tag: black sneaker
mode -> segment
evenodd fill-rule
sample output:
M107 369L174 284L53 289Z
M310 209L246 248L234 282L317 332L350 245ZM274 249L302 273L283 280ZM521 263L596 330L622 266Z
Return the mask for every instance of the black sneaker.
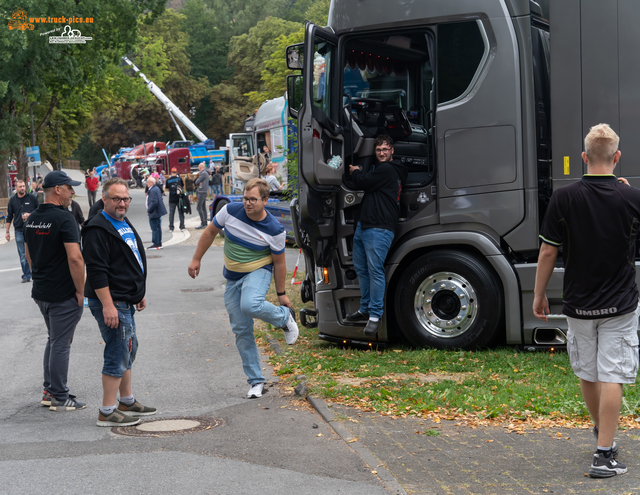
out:
M620 463L615 460L611 454L607 459L604 453L600 453L596 452L593 457L593 461L588 473L591 478L608 478L619 474L623 474L627 472L627 468L625 464Z
M617 459L619 452L619 448L615 441L614 440L612 447L612 455L614 459ZM598 437L598 430L597 426L594 426L593 431L593 435L595 438L597 443Z
M80 410L86 408L86 403L76 400L76 396L70 395L66 400L60 401L53 397L51 399L51 404L49 409L53 411L64 412L69 411Z
M368 336L372 336L377 334L380 323L380 320L376 321L369 320L366 325L363 331L364 335Z
M354 313L347 314L345 317L345 321L350 322L364 322L368 321L370 315L362 313L359 310Z

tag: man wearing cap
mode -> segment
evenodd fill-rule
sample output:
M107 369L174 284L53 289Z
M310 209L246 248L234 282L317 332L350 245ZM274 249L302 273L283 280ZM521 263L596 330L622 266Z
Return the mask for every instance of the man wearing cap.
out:
M67 211L75 192L73 187L82 184L61 171L52 171L43 178L44 201L27 219L24 227L25 251L33 276L32 297L43 315L48 331L43 363L44 373L44 390L41 404L50 406L51 411L71 411L85 408L86 404L77 400L69 391L67 384L70 348L76 326L82 316L84 296L84 262L80 247L80 237L75 218Z
M180 223L180 230L185 229L184 216L183 210L178 206L180 197L184 188L184 183L181 177L177 174L177 170L175 167L171 169L171 175L166 181L166 187L169 191L169 230L174 231L174 218L176 207L178 211Z
M23 232L24 222L28 217L39 205L38 201L35 195L26 192L26 183L22 180L18 180L16 184L16 194L9 200L7 212L6 227L6 232L5 237L8 243L10 240L10 228L12 221L14 226L14 233L22 271L22 283L27 283L31 281L31 271L25 255L25 248Z

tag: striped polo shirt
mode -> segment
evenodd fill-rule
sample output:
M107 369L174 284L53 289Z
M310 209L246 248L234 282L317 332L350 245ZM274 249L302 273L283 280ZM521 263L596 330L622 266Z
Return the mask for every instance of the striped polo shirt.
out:
M272 254L283 254L285 250L286 233L282 225L267 211L266 217L260 221L253 221L247 216L242 202L234 202L226 205L217 213L213 220L214 226L225 231L224 258L225 265L223 271L223 276L229 280L237 280L249 273L263 267L269 270L273 269Z

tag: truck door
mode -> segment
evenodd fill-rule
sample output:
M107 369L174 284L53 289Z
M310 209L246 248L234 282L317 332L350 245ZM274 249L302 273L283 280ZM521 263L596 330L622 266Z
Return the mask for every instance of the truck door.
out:
M345 166L341 161L344 156L344 140L341 127L337 123L338 110L341 100L337 80L337 37L328 31L309 23L306 29L304 50L305 60L303 71L303 92L302 105L298 117L299 171L299 194L300 228L311 238L310 247L319 266L328 266L335 236L336 195L342 182Z

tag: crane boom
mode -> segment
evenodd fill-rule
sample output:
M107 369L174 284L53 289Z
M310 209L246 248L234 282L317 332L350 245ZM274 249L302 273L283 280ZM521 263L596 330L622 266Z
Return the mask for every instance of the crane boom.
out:
M123 58L124 62L131 66L136 73L144 80L148 88L165 106L170 113L171 114L176 116L199 140L203 142L207 140L207 138L182 112L160 89L160 88L151 81L125 56Z

